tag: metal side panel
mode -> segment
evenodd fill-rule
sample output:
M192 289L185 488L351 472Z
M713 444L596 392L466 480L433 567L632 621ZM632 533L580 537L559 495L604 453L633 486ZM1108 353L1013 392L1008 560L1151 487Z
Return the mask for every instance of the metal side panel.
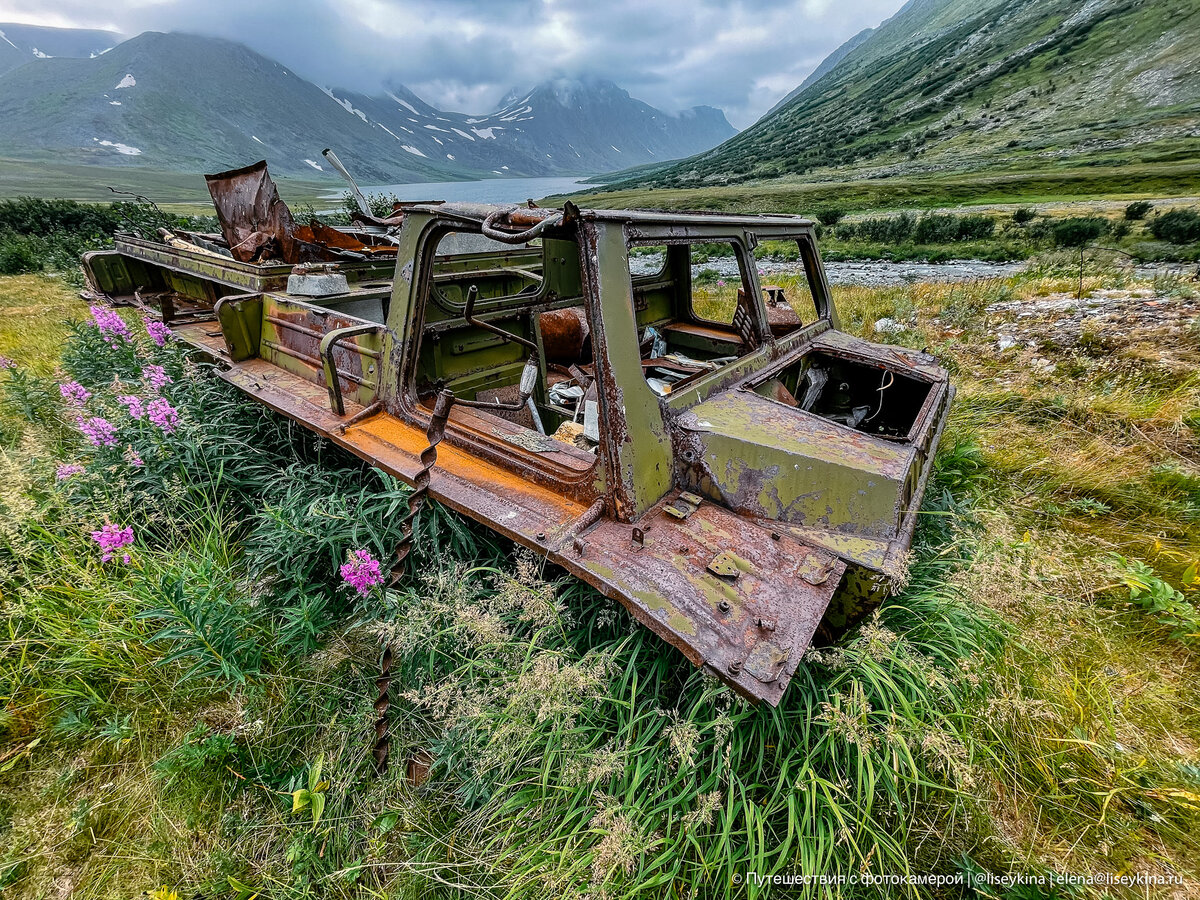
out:
M344 418L330 410L326 388L258 359L235 364L220 376L268 406L319 433L363 459L411 484L421 468L420 454L429 443L424 432L387 413L377 413L342 430L343 425L366 409L347 397ZM431 473L430 495L452 508L535 550L545 550L548 535L570 524L586 512L587 506L470 454L446 441L439 445L437 463Z

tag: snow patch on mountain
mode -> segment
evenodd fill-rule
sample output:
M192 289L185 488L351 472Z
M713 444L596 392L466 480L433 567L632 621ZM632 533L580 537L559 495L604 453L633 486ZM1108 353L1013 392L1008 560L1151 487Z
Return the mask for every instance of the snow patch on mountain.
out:
M136 156L142 155L142 151L138 148L123 143L106 140L102 140L93 136L93 141L102 147L106 147L114 149L119 153L123 155Z
M364 112L354 107L350 101L336 96L331 89L326 88L322 88L323 92L350 113L358 116L364 122L370 123L370 121Z

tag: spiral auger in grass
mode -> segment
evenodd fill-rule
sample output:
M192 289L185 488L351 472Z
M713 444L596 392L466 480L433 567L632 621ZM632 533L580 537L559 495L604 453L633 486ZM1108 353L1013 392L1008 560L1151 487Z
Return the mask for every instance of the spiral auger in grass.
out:
M427 431L428 446L421 452L422 467L414 477L413 490L409 497L408 513L401 524L401 538L396 549L396 559L390 574L389 586L396 585L405 573L407 559L412 549L415 520L426 498L430 482L430 473L437 461L437 446L442 441L449 413L455 399L452 391L444 390L438 394ZM376 775L386 772L390 750L389 721L391 670L393 655L385 634L379 677L376 681L377 694L374 706L376 715L373 754Z

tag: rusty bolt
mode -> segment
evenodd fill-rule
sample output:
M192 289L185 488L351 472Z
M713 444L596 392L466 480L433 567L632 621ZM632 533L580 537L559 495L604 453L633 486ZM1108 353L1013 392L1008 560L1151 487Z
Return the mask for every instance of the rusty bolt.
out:
M781 540L781 534L777 532L771 532L771 538L776 541Z
M741 671L742 667L740 662L731 662L728 666L728 670L729 674L734 675L738 675Z
M536 539L543 542L546 538L546 533L543 531L539 531L536 535Z
M719 601L718 606L719 610L723 612L727 612L730 610L731 606L728 600L724 600Z

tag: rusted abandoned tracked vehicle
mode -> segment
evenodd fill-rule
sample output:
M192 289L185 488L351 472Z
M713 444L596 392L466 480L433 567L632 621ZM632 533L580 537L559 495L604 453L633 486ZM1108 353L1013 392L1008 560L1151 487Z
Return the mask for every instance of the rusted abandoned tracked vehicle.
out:
M904 567L928 473L953 393L946 372L928 355L862 341L841 332L810 221L798 217L418 204L352 229L298 233L262 167L213 176L223 236L169 235L167 244L122 240L115 251L89 254L85 264L94 291L158 308L178 336L224 364L222 377L256 398L451 507L549 559L623 604L647 627L751 699L777 704L820 626L836 632L860 614ZM809 288L789 295L760 283L753 250L765 240L798 246ZM696 259L720 259L729 284L697 274Z

